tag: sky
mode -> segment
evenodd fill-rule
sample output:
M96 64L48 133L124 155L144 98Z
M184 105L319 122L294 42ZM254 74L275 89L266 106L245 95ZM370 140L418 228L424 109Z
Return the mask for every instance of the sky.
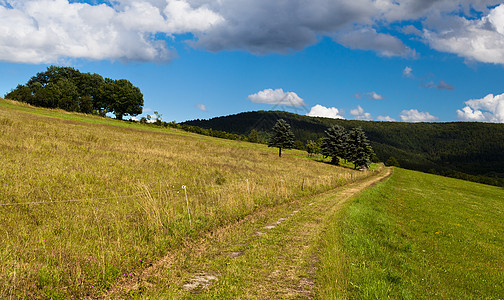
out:
M142 90L144 97L144 113L136 118L158 112L164 121L180 121L209 118L257 110L285 110L303 115L362 120L412 122L450 122L455 121L504 122L504 5L501 1L483 0L161 0L0 0L0 97L51 65L68 66L114 79L126 78Z

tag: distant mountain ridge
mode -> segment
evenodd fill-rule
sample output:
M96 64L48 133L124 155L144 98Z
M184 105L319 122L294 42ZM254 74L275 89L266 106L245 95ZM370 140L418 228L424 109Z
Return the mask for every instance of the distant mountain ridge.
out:
M410 169L462 178L467 175L474 177L465 179L504 186L504 124L468 122L433 123L408 123L347 120L305 116L282 111L255 111L203 120L192 120L181 123L203 128L224 131L237 134L248 135L252 129L256 129L261 137L265 138L276 121L281 118L285 120L290 124L297 139L303 142L317 139L324 136L324 131L332 125L337 124L349 129L355 127L362 127L370 141L379 159L384 162L391 156L396 158L402 167Z

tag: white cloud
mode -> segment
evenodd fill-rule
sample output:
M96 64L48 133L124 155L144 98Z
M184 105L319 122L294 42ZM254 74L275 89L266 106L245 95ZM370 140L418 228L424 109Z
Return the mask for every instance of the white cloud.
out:
M413 72L412 74L413 69L410 67L406 66L403 71L403 76L411 78L413 77Z
M199 110L203 111L207 111L207 109L206 105L202 104L197 104L196 106Z
M344 119L343 115L341 111L334 107L325 107L321 105L318 104L314 106L309 110L311 111L306 114L307 116L316 117L321 117L337 119Z
M439 119L439 118L432 115L428 112L419 112L419 111L415 109L411 109L409 110L403 110L400 115L401 120L404 122L431 122Z
M290 1L248 0L138 0L88 1L93 4L67 0L0 0L0 61L24 63L52 63L75 58L96 60L146 61L167 62L177 56L175 50L170 48L164 37L188 33L189 45L211 51L234 50L244 50L254 54L285 53L302 49L319 41L321 36L327 36L350 48L376 51L380 56L391 57L396 56L414 58L417 53L387 29L385 34L381 29L400 21L418 21L415 26L407 25L401 31L405 33L418 35L434 49L454 53L469 59L485 62L504 64L504 5L501 0L352 0L296 0Z
M223 17L209 9L207 6L201 6L195 9L193 9L189 3L183 0L167 0L167 5L164 11L167 23L167 31L174 33L197 32L203 32L225 21Z
M504 3L491 10L488 14L478 19L469 19L462 16L445 16L433 17L427 20L426 25L433 28L424 30L424 36L429 45L436 50L453 53L470 60L474 60L487 63L504 64L504 23Z
M374 100L382 100L383 98L383 96L373 91L374 92L367 93L370 97L371 98Z
M296 107L305 105L304 100L297 95L296 93L292 92L284 92L283 89L266 89L259 92L248 96L249 100L256 103L262 103L276 105L281 105L292 106Z
M490 94L481 99L472 99L465 102L466 106L461 110L457 110L457 116L459 120L464 121L478 121L483 122L504 123L504 94L496 95Z
M0 3L0 60L21 63L54 63L69 58L83 58L93 60L150 61L166 62L177 56L175 51L168 48L166 42L153 36L158 33L172 34L190 32L201 32L222 21L221 17L203 5L193 8L187 2L178 0L150 1L114 1L113 7L105 4L93 5L82 3L70 3L66 0L27 0L21 1L7 0Z
M391 116L381 116L380 114L377 118L377 121L382 121L393 122L397 121L395 119L390 117Z
M352 114L356 120L371 120L371 114L363 111L365 110L359 105L356 109L352 109L350 112L351 116Z

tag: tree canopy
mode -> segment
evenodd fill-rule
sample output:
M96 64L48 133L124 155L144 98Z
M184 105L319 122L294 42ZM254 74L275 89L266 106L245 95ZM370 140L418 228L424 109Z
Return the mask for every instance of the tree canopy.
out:
M93 113L103 115L107 113L113 113L117 119L122 119L124 115L129 115L134 116L142 113L143 101L143 96L139 88L134 86L131 82L125 79L114 80L109 78L104 78L98 74L82 73L78 70L70 67L49 66L46 71L37 73L35 76L31 77L25 85L20 85L4 96L6 98L28 103L32 105L50 108L58 108L70 111L75 111L85 113Z
M368 168L371 162L371 159L374 154L373 150L362 128L358 127L356 128L352 128L348 134L348 152L347 159L353 162L356 168L363 167Z
M281 157L281 152L282 148L287 149L292 149L294 145L294 135L289 124L283 119L279 119L272 128L273 134L270 138L268 142L268 147L277 147L279 150L279 157Z
M331 164L339 164L339 158L346 159L348 158L349 145L348 134L344 127L337 125L333 125L325 131L326 137L323 138L321 149L322 154L327 157L331 157Z

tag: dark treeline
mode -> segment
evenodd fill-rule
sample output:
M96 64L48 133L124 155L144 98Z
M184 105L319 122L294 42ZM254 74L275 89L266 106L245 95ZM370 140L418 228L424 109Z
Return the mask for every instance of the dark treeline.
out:
M19 85L5 96L5 98L27 103L36 106L48 108L58 108L66 110L91 114L97 114L103 116L108 113L113 113L117 119L121 119L126 115L135 116L142 113L143 101L143 96L139 88L134 86L131 82L125 79L114 80L109 78L104 78L98 74L82 73L78 70L70 67L65 67L49 66L46 71L38 73L34 76L24 85Z
M254 128L259 136L264 136L279 118L286 120L291 126L296 139L304 143L310 140L315 141L324 137L325 130L334 125L339 125L348 130L355 127L361 127L365 132L377 157L382 161L387 161L392 157L401 167L499 186L504 186L504 124L455 122L449 123L418 123L384 122L345 120L309 117L281 111L258 111L204 120L196 120L184 122L183 124L224 131L236 134L248 135Z

